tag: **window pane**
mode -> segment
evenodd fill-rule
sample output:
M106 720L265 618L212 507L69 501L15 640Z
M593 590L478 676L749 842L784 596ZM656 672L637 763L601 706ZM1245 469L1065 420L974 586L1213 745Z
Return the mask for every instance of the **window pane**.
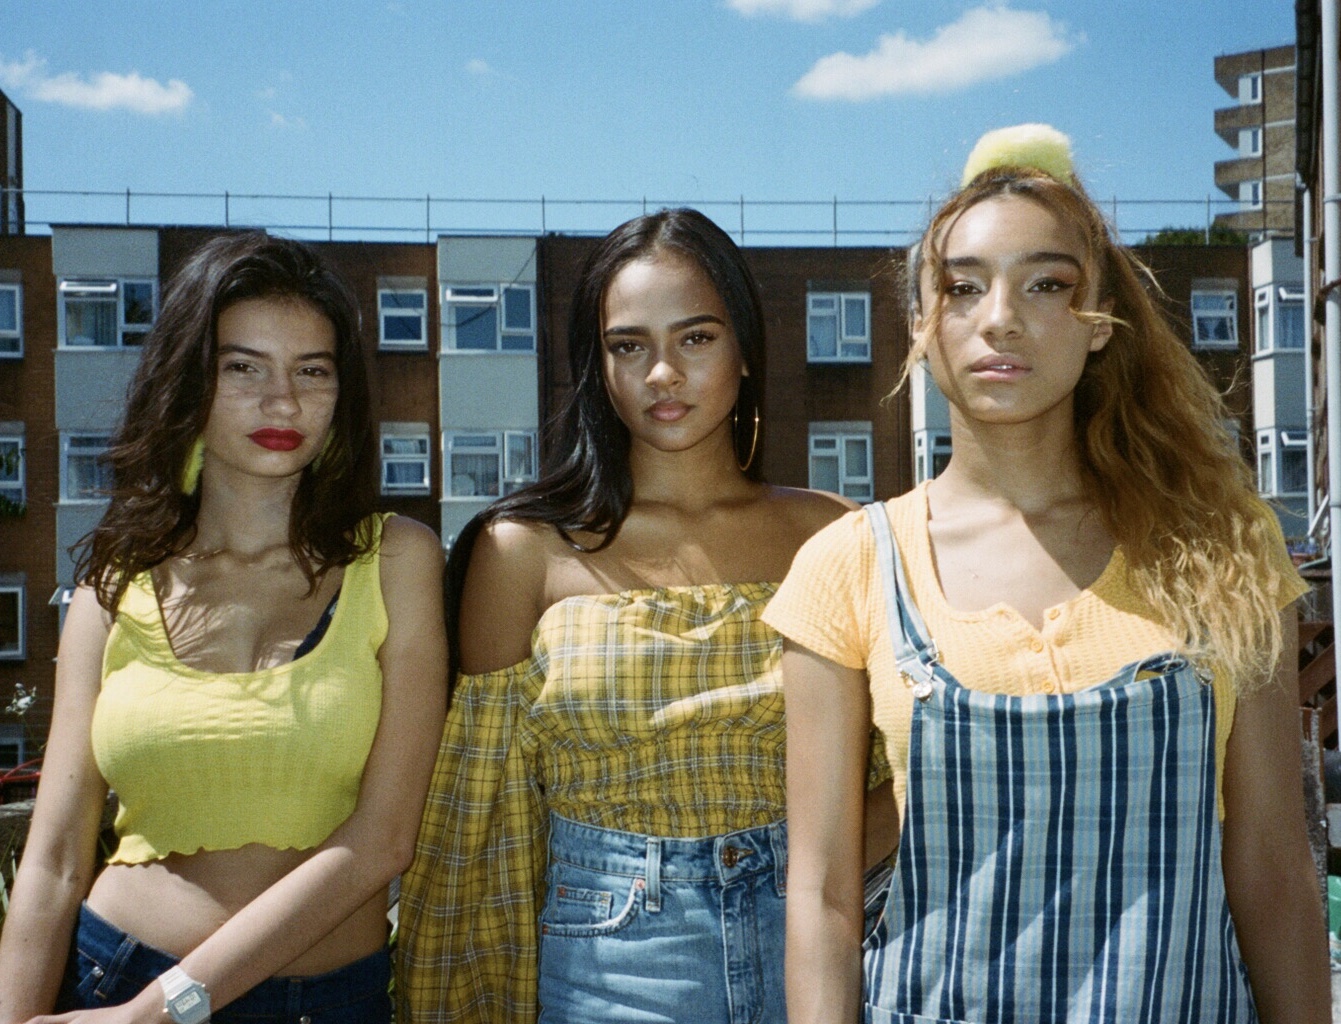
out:
M1221 316L1199 315L1196 320L1196 339L1201 342L1231 343L1235 341L1234 321L1228 317Z
M1232 293L1214 292L1192 292L1191 297L1192 309L1197 312L1232 312L1235 308L1234 301L1235 297Z
M65 302L66 326L65 345L70 346L88 347L93 346L114 346L117 339L117 308L115 299L67 298Z
M529 288L509 287L504 290L504 327L509 330L528 331L532 330L531 301L531 293Z
M496 351L498 344L497 309L493 306L453 305L450 309L450 323L454 333L456 349Z
M866 321L866 303L864 298L846 298L844 302L844 336L851 338L864 338L868 336L868 329Z
M17 315L18 299L16 290L9 288L0 288L0 331L16 331L18 327L18 319Z
M493 497L499 495L499 457L495 454L468 454L454 453L451 458L451 494L456 497L483 496Z
M409 310L420 311L425 308L426 300L426 293L405 291L383 291L379 293L382 310Z
M418 314L412 316L400 315L383 315L383 339L388 342L419 342L423 340L422 319Z
M0 653L17 654L21 649L20 593L15 590L0 590Z
M865 438L846 438L844 442L845 474L848 478L867 478L871 475L868 463L868 444Z
M1258 491L1264 494L1271 494L1275 493L1273 473L1273 465L1271 451L1258 452Z
M0 484L17 484L21 478L21 449L18 441L10 440L0 440Z
M1277 348L1294 349L1301 349L1305 347L1305 323L1302 303L1280 302L1277 307L1276 335L1275 344Z
M1306 450L1297 448L1287 448L1281 451L1280 467L1281 473L1281 489L1283 493L1303 493L1307 491L1307 457Z
M1259 305L1257 309L1256 324L1256 351L1265 351L1271 348L1269 307L1265 305Z
M503 334L501 348L507 351L534 351L535 347L534 336L530 334Z
M391 436L382 438L383 454L388 455L404 455L409 456L426 455L428 451L428 442L426 438L418 437L403 437Z
M388 487L413 488L420 488L428 486L426 471L427 467L424 462L404 460L384 462L384 482Z
M864 483L860 484L848 483L843 488L842 493L844 496L858 501L869 500L873 497L871 484Z
M818 455L812 454L810 458L810 473L809 486L814 489L825 490L833 492L839 491L839 463L836 455Z
M153 321L153 286L151 282L126 282L123 287L124 305L124 323L130 325L150 325Z
M111 488L111 469L102 465L96 456L88 455L71 455L67 462L67 499L99 499L105 497L104 491Z
M837 356L838 325L836 316L812 314L809 318L809 337L808 350L811 358L832 358Z
M511 479L529 478L535 476L534 439L528 434L507 434L506 445L506 476Z

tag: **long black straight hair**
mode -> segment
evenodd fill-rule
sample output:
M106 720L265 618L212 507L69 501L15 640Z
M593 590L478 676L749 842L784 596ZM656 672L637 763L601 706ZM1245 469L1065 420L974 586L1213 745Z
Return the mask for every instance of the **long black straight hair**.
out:
M616 412L608 394L603 371L601 326L604 298L614 277L629 263L663 253L687 257L705 273L724 302L748 374L741 378L733 426L733 446L748 478L759 480L762 448L758 436L765 365L764 318L756 281L739 248L725 232L697 209L677 208L639 216L620 225L600 241L583 263L574 296L568 328L568 355L573 392L552 426L559 462L537 482L495 502L464 526L452 548L444 581L452 684L459 668L459 612L471 551L480 531L495 520L510 520L551 524L576 550L599 552L614 540L627 515L632 496L629 431ZM599 542L584 548L571 537L579 532L597 534Z

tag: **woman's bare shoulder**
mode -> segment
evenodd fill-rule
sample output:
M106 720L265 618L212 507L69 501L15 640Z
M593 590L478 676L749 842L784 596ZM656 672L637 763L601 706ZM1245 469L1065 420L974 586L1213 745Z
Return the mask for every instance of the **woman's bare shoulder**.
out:
M814 533L846 514L859 508L857 504L845 497L831 492L779 486L769 486L766 499L773 507L770 511L779 512L808 533Z
M493 671L516 664L529 656L531 636L547 604L547 584L551 562L562 554L563 542L557 531L547 524L498 519L486 525L478 535L471 550L461 603L460 628L461 661L463 670L471 674Z

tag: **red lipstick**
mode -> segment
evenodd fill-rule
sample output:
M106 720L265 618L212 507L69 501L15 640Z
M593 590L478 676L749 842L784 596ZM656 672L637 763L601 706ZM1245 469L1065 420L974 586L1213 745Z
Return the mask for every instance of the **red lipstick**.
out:
M259 446L272 451L292 451L299 447L305 438L304 434L296 430L271 428L262 428L247 436Z

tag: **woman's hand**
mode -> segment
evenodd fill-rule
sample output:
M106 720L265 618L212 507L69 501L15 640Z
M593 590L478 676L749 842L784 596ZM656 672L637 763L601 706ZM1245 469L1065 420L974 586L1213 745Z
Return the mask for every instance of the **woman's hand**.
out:
M846 668L787 640L782 659L787 717L788 894L787 898L786 979L788 1018L795 1024L854 1021L860 1018L863 916L864 789L871 720L866 673Z
M1293 604L1282 613L1283 652L1273 682L1238 699L1227 753L1223 786L1225 809L1222 859L1226 889L1239 944L1261 1020L1266 1024L1326 1024L1331 1020L1328 957L1316 873L1306 837L1302 786L1297 671L1297 612Z

